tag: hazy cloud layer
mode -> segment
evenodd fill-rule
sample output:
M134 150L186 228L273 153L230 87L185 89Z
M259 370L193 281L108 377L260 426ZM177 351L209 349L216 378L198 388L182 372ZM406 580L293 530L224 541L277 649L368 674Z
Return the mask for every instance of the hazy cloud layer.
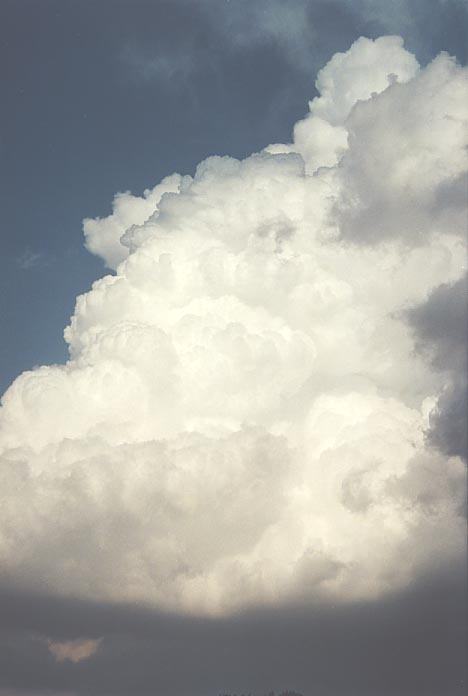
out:
M105 694L180 696L204 696L225 693L249 693L262 696L273 689L292 688L308 696L464 696L466 689L466 577L464 568L450 568L450 575L434 577L417 584L410 590L375 603L356 603L349 605L251 612L234 618L210 620L159 615L137 606L115 606L37 597L0 594L0 608L4 633L0 632L0 673L8 696L47 694L101 696ZM103 639L95 655L79 663L57 662L37 636L49 633L58 642L71 641L86 634Z
M162 56L160 46L150 48L145 59L140 51L140 62L132 61L130 51L128 63L144 78L151 75L156 79L179 78L182 85L187 72L208 68L203 42L199 44L196 39L212 32L211 49L216 50L222 40L224 49L238 55L259 49L272 48L279 53L294 71L313 77L313 73L335 51L361 34L368 36L378 36L384 34L403 34L413 48L425 61L444 46L449 34L452 47L463 60L466 55L466 40L464 28L468 19L468 7L465 0L433 0L430 4L425 0L351 0L254 0L235 0L224 2L213 0L189 0L185 5L185 11L191 11L203 28L199 27L194 36L185 36L176 52L169 47Z
M464 496L465 471L459 447L435 446L450 432L453 376L421 347L444 288L457 287L465 266L465 218L459 184L467 166L466 145L468 102L466 71L444 53L422 70L397 36L359 40L345 53L337 54L319 74L308 117L295 125L292 143L274 144L242 161L214 156L199 164L194 177L173 175L140 197L118 194L111 217L85 221L86 246L117 272L96 282L91 291L80 297L65 336L70 346L70 362L21 374L4 396L0 430L3 503L0 513L0 562L3 585L101 600L140 601L157 608L197 614L224 614L254 606L368 601L408 587L433 569L461 562L465 552Z

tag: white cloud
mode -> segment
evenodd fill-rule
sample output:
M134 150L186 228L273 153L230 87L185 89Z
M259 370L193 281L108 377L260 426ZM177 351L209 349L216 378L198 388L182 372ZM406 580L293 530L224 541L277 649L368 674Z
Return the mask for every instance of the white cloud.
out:
M90 659L98 650L102 639L78 639L70 641L54 641L50 639L44 639L49 651L57 662L67 662L78 663Z
M388 86L394 83L404 83L414 77L420 68L414 56L403 48L403 42L400 37L392 36L379 38L375 41L362 37L355 42L347 52L335 54L329 62L318 74L315 87L320 95L309 102L309 115L294 126L294 142L286 150L298 152L304 157L308 172L312 173L321 166L335 166L346 150L348 145L349 129L344 124L354 106L359 102L367 102L373 94L384 92ZM285 150L283 146L273 145L266 149L270 152L274 153Z
M142 197L134 196L128 192L120 193L115 196L113 204L113 213L106 218L84 219L83 226L86 248L92 253L102 257L109 268L114 268L128 256L128 249L121 243L120 239L126 231L130 230L132 225L142 225L150 215L154 213L161 198L164 193L178 191L182 177L176 174L167 177L158 185L151 190L145 190Z
M444 375L416 350L416 339L405 320L407 308L424 303L435 287L460 279L465 259L460 210L452 191L466 166L462 122L467 119L466 72L444 54L422 71L394 36L372 41L361 39L345 54L336 55L317 77L321 95L311 103L311 117L295 128L293 143L274 146L243 161L213 156L200 164L194 177L171 176L141 198L119 193L110 218L85 222L86 246L117 270L80 297L65 336L70 346L70 362L21 374L4 396L0 432L3 504L0 513L0 562L5 582L94 599L139 600L160 608L205 613L228 612L254 603L366 599L406 586L422 572L463 556L465 526L459 515L465 487L462 460L431 451L424 436L435 404L446 383Z

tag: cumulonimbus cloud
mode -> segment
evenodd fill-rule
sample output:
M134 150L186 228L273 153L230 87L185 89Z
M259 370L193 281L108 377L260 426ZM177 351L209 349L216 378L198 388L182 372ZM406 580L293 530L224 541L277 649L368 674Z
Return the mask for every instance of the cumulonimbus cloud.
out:
M77 299L75 312L64 334L71 350L68 364L42 367L20 375L2 398L0 441L2 505L0 509L0 565L3 583L73 596L122 601L138 600L163 609L199 613L223 613L258 604L372 599L407 585L433 567L461 559L464 553L464 467L461 459L435 447L428 433L450 377L418 345L418 334L408 317L414 307L422 307L440 286L453 287L465 273L464 203L459 184L466 171L467 73L445 53L422 69L396 36L374 40L360 39L345 53L335 55L317 77L319 96L311 102L308 116L295 125L293 143L272 145L240 162L229 157L211 157L201 163L193 177L172 175L141 198L119 193L110 218L85 221L86 246L115 270Z

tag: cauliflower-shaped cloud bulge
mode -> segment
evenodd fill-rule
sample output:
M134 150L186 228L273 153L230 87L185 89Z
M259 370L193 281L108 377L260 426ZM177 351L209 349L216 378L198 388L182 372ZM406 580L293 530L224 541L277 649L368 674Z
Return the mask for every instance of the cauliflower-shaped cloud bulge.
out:
M272 145L242 161L212 156L199 165L194 177L173 175L140 197L119 193L110 218L85 221L86 245L117 272L96 282L88 293L79 297L65 336L71 350L67 365L43 367L20 375L3 397L0 438L2 504L0 510L0 565L3 584L100 600L141 601L162 609L199 613L223 613L266 603L367 600L404 587L433 567L457 561L464 554L464 469L461 459L437 450L427 433L451 377L423 352L408 317L442 285L446 288L459 283L465 262L463 174L466 170L467 73L444 53L422 70L398 37L359 40L345 53L335 55L317 77L318 92L306 119L295 125L293 143Z

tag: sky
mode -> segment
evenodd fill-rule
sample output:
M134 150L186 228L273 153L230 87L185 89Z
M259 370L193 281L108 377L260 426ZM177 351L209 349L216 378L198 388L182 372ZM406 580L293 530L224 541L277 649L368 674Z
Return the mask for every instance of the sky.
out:
M1 90L0 139L2 213L1 302L0 523L0 696L171 696L298 691L305 696L456 696L466 692L466 160L468 4L462 0L324 0L25 1L0 1Z

